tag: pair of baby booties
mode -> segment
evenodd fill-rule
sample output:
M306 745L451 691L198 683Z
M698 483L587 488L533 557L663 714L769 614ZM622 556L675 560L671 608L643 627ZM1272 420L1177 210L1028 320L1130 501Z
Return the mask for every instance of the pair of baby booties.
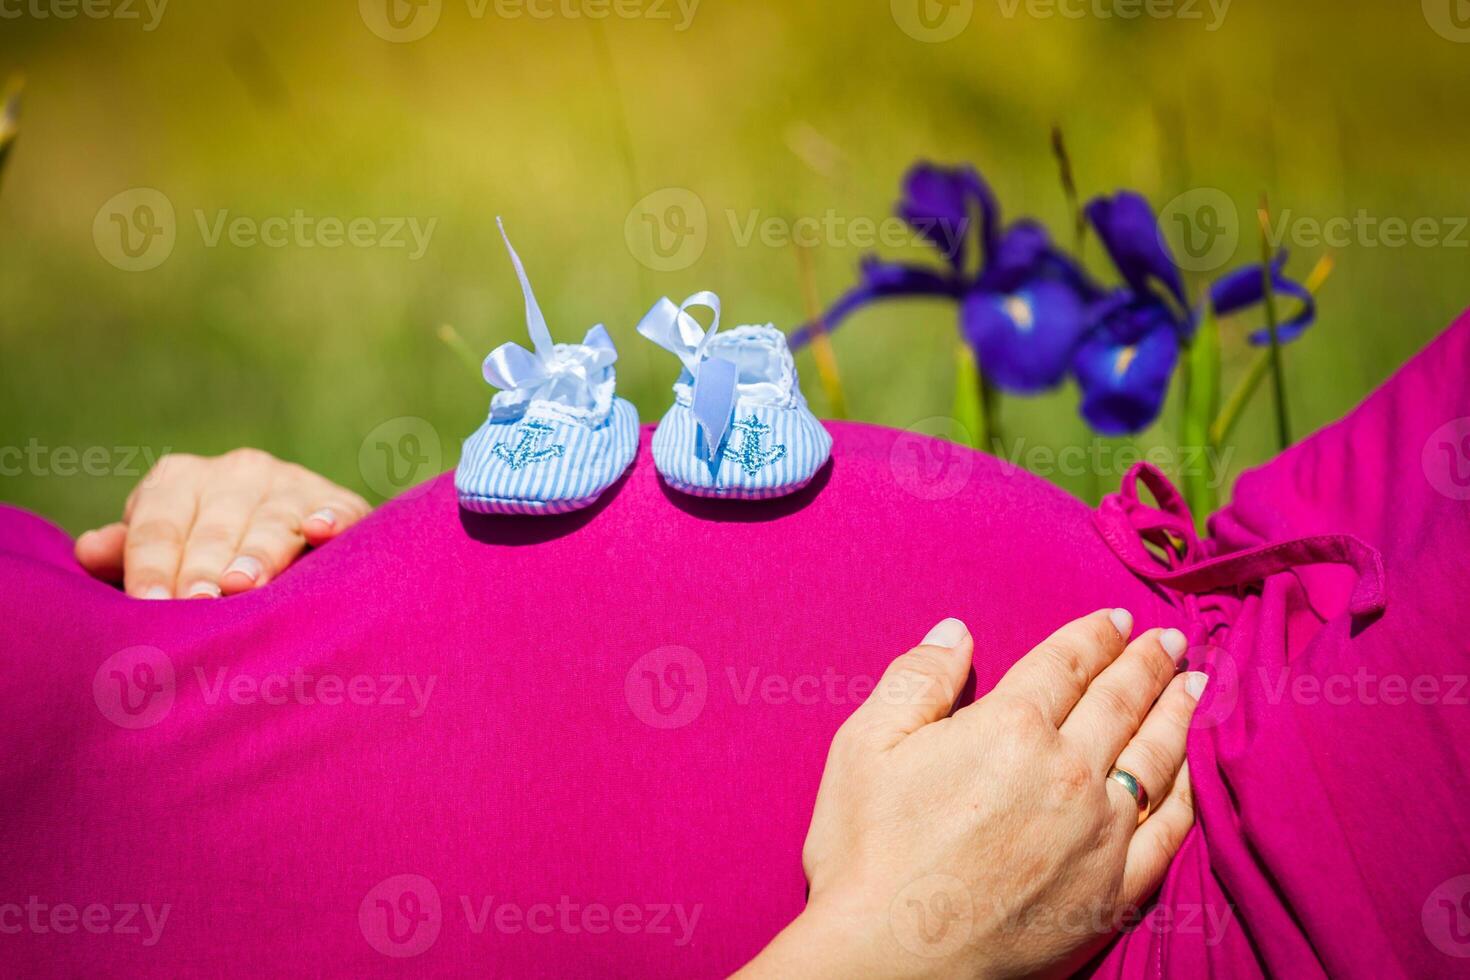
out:
M602 324L590 328L581 344L554 343L523 266L501 224L500 229L524 293L527 323L534 351L509 342L491 352L482 366L486 381L500 390L492 399L488 419L465 443L454 481L461 507L480 514L563 515L592 505L625 471L636 456L640 422L634 405L616 395L616 348ZM674 387L675 400L655 431L651 450L659 472L670 487L689 495L728 499L766 499L794 493L807 485L830 456L832 438L807 407L784 334L772 325L741 326L720 335L720 299L712 292L699 292L677 305L667 298L659 300L639 324L637 332L677 356L684 367ZM687 311L702 306L714 314L707 330Z

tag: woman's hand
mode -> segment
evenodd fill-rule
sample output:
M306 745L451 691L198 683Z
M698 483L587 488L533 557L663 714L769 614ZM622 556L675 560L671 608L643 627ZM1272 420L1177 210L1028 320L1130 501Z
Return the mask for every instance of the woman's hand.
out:
M299 466L281 461L261 450L241 449L213 458L176 453L160 459L128 497L121 521L81 534L76 543L76 558L93 576L123 582L128 595L145 599L212 598L241 592L263 585L283 570L307 545L320 546L362 518L372 509L361 497Z
M1014 665L991 694L950 714L971 666L973 642L963 623L947 619L889 668L872 695L837 732L827 762L803 856L810 887L807 909L748 969L752 975L979 976L1066 973L1081 966L1155 892L1194 819L1184 755L1188 726L1204 683L1204 674L1174 675L1187 642L1179 630L1149 631L1124 648L1133 620L1124 610L1104 610L1066 626ZM1154 805L1141 824L1136 800L1110 773L1116 766L1138 776Z

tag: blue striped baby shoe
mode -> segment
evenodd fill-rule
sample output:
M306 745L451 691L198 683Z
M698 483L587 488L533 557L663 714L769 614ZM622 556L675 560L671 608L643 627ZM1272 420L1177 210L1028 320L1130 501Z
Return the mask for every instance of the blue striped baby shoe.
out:
M500 227L524 294L527 322L534 353L514 343L503 344L487 357L482 370L488 383L501 390L492 398L488 420L465 442L454 482L462 508L487 514L547 515L567 513L589 506L624 473L636 455L639 436L638 412L628 401L615 396L615 347L601 323L591 328L581 344L554 344L519 258Z
M765 499L792 494L807 485L831 455L832 438L807 407L784 334L773 326L741 326L719 335L720 301L714 293L700 291L679 305L664 297L642 320L637 332L678 356L685 368L674 387L675 401L660 423L653 437L652 451L657 470L672 488L695 496L734 499ZM713 312L713 323L707 331L686 311L701 306Z

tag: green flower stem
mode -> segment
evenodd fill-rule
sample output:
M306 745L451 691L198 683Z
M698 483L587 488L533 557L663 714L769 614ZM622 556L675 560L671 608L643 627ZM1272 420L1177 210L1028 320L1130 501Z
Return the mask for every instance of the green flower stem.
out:
M1285 384L1283 359L1278 334L1274 299L1268 271L1266 275L1265 294L1265 305L1270 341L1268 353L1270 369L1273 384L1278 443L1279 449L1284 450L1290 446L1291 440Z
M1251 398L1271 368L1272 352L1268 349L1258 352L1249 367L1246 374L1233 390L1211 429L1211 440L1217 447L1227 442ZM1314 296L1330 275L1334 265L1333 257L1328 253L1318 261L1305 285Z
M998 435L996 428L996 392L985 377L972 350L961 342L955 352L956 372L953 412L956 422L970 434L972 447L993 453Z
M982 409L981 449L992 454L1000 454L1001 434L999 412L999 391L990 382L984 371L983 366L977 363L977 384L979 399Z
M1291 443L1282 353L1278 333L1278 318L1271 272L1273 252L1269 236L1270 221L1267 201L1263 195L1259 214L1261 229L1263 297L1266 322L1270 341L1269 358L1275 396L1276 419L1279 449L1285 450Z
M1078 192L1071 159L1067 149L1062 131L1059 125L1053 125L1051 137L1053 154L1057 162L1062 189L1070 210L1073 224L1074 253L1079 262L1083 254L1086 239L1087 223Z
M1211 423L1218 409L1221 378L1221 346L1218 322L1211 307L1207 305L1192 344L1185 350L1185 406L1182 437L1183 458L1188 466L1180 475L1186 497L1198 525L1203 529L1205 519L1217 508L1219 488L1212 483L1212 469L1206 463L1217 444L1212 441Z
M1245 375L1232 391L1219 415L1210 429L1210 440L1213 445L1220 446L1229 440L1247 405L1271 368L1271 355L1269 349L1257 353Z
M848 419L848 407L835 352L827 332L819 297L810 247L796 242L795 249L800 285L808 318L817 328L810 345L816 364L819 380L825 394L829 416L836 419Z
M19 121L21 98L24 86L23 76L15 76L9 80L0 96L0 175L3 175L8 157L19 131Z

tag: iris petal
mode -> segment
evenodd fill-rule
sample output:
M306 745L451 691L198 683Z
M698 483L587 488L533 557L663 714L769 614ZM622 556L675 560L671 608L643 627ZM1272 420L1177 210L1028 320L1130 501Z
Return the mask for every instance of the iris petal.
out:
M869 256L862 261L859 284L838 300L824 314L821 325L827 333L835 330L848 316L864 306L881 299L910 296L944 296L958 299L964 288L954 277L934 269L902 263L888 262ZM794 351L808 344L818 329L818 324L806 324L789 336L789 345Z
M1210 288L1211 301L1218 316L1228 316L1262 302L1264 298L1264 283L1260 264L1254 264L1233 271L1218 279ZM1285 275L1284 268L1288 253L1283 249L1271 262L1273 293L1278 296L1288 296L1299 301L1299 307L1293 316L1279 323L1277 331L1278 340L1284 343L1296 338L1314 322L1316 313L1315 300L1309 290ZM1250 334L1249 341L1256 346L1270 344L1269 329L1259 329Z
M1035 274L1042 263L1052 252L1050 240L1046 230L1035 222L1023 220L1010 225L999 238L995 247L987 253L985 265L979 280L979 287L989 290L1008 292L1015 290Z
M1210 287L1210 300L1218 316L1227 316L1261 301L1263 288L1260 263L1254 263L1231 271L1215 280Z
M1315 300L1311 293L1303 286L1288 279L1283 278L1273 282L1275 294L1293 297L1299 301L1301 305L1295 315L1279 323L1277 329L1277 338L1279 343L1289 342L1299 336L1314 322L1316 313ZM1270 332L1268 328L1262 328L1249 335L1249 343L1258 346L1270 345Z
M965 299L961 313L962 329L966 339L976 351L986 377L1002 388L1020 394L1034 393L1056 386L1065 375L1085 328L1085 306L1074 291L1060 282L1039 281L1011 293L976 290Z
M1086 206L1085 212L1119 272L1136 293L1145 294L1154 291L1150 281L1163 285L1183 309L1189 306L1179 270L1163 239L1153 210L1141 195L1130 191L1120 191L1112 197L1097 197Z
M955 270L964 270L972 211L978 209L981 221L980 238L987 256L993 251L998 232L999 209L994 194L975 168L968 165L950 168L922 161L912 167L904 177L902 198L897 213L922 236L942 252Z
M1136 302L1116 308L1078 348L1071 364L1083 393L1081 414L1095 430L1108 436L1135 433L1145 429L1159 416L1180 351L1180 338L1171 314L1157 301Z

